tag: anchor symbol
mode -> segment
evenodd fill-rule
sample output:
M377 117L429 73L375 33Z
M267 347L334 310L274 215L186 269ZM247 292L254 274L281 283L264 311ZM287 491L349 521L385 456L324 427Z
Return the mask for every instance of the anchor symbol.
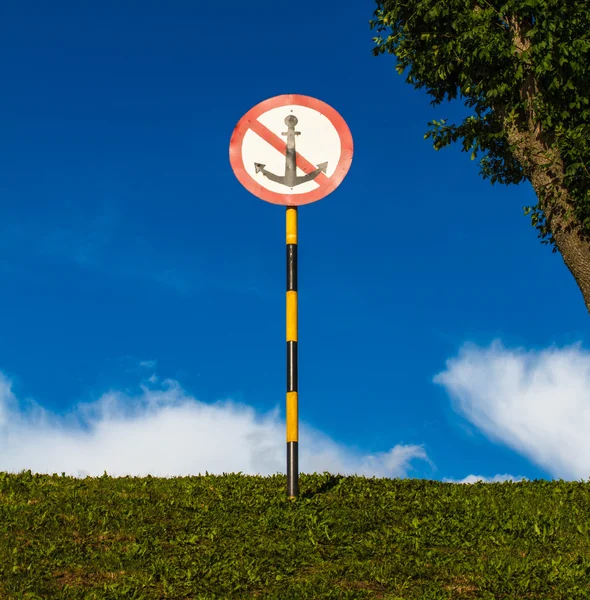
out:
M255 163L255 170L256 174L261 173L270 180L288 187L292 188L306 182L314 180L321 172L326 173L328 162L318 164L315 170L302 176L296 176L296 160L295 137L302 133L294 130L298 122L297 116L292 115L288 115L284 121L288 128L287 132L281 134L287 136L286 157L285 174L279 176L265 169L266 164Z

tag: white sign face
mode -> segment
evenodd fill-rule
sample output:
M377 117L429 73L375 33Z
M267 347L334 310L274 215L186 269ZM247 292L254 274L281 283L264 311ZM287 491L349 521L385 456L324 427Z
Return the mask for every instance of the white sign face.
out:
M327 162L326 177L331 177L335 172L341 156L341 145L337 130L327 117L315 110L304 106L288 105L284 107L272 109L258 117L258 121L278 138L281 139L281 135L287 128L284 121L287 115L294 115L298 120L296 131L301 132L296 137L296 151L315 166ZM242 147L242 155L246 172L262 186L270 191L281 194L286 193L285 186L269 179L260 172L256 173L255 164L264 163L268 171L278 174L284 174L286 165L286 155L270 144L251 128L244 137ZM290 188L289 191L294 194L303 194L317 189L321 186L313 179ZM296 176L302 176L307 174L297 165Z
M352 138L345 122L335 110L319 100L305 96L287 95L270 99L256 106L243 117L234 131L230 145L230 160L236 176L249 191L266 201L277 204L292 205L306 204L324 197L337 187L348 171L352 158Z

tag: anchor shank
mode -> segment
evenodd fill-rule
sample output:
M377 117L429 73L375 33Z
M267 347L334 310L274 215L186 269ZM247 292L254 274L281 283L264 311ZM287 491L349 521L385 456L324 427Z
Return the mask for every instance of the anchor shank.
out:
M296 185L296 150L295 137L301 133L294 130L297 123L297 118L294 116L288 116L285 120L288 130L286 133L282 133L287 136L286 152L285 175L285 185L292 187Z
M286 185L293 187L296 179L296 152L294 144L294 136L292 136L293 142L292 147L287 146L286 155L285 180Z

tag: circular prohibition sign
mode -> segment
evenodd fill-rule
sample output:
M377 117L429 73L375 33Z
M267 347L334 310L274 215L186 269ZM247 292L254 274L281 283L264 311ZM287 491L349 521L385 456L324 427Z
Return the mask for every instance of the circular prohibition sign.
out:
M244 187L255 196L270 203L288 206L299 206L320 200L338 187L346 175L351 165L353 153L353 139L347 124L338 112L326 103L312 97L294 94L288 94L271 98L260 103L247 112L239 121L231 136L229 153L231 166L237 178Z

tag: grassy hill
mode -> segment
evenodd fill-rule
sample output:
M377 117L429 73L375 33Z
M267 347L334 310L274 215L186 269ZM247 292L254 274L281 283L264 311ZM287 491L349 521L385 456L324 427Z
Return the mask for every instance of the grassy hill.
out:
M238 474L164 478L103 477L80 479L55 475L33 475L29 471L16 474L0 473L0 599L133 598L214 599L260 598L281 600L360 599L555 599L572 600L590 598L590 483L534 480L529 482L463 485L413 479L372 479L325 474L300 475L300 498L290 502L286 497L286 476L257 477Z

